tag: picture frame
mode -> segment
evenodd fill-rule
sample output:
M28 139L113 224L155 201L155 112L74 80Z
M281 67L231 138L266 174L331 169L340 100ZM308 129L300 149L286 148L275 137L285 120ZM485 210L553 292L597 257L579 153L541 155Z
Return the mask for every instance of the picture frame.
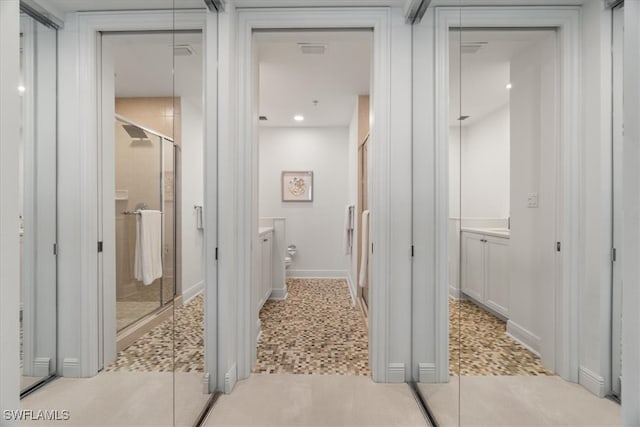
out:
M282 202L313 202L313 171L282 171L281 180L281 186Z

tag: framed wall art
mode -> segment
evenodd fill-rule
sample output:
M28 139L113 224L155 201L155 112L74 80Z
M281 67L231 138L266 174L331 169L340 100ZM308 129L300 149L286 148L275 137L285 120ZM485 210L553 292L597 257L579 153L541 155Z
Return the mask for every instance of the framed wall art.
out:
M281 179L282 181L282 202L313 202L313 171L283 171Z

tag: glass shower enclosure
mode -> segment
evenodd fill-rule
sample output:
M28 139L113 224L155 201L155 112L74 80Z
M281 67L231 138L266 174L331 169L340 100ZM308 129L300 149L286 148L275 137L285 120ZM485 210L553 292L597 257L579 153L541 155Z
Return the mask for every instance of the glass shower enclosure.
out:
M120 332L172 302L176 294L176 179L176 146L173 139L153 130L134 123L123 116L116 115L115 125L116 187L115 202L116 240L116 309L117 331ZM147 285L137 278L134 269L135 265L138 218L141 210L156 210L162 213L161 237L162 257L162 276Z

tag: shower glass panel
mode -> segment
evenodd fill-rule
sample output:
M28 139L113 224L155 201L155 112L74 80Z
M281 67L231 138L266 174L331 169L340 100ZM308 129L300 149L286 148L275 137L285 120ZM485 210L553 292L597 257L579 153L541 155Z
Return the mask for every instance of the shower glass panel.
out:
M140 274L136 274L136 250L140 210L151 210L164 211L162 192L163 178L163 138L122 119L118 118L115 125L116 191L116 296L117 330L120 331L161 307L164 302L171 300L170 295L163 295L164 283L163 277L158 278L146 284ZM163 256L168 252L166 240L163 244Z
M18 89L22 105L21 137L19 141L19 169L20 261L20 363L22 396L56 373L57 333L56 300L57 296L57 267L55 251L56 235L56 154L57 150L56 127L56 91L57 31L44 25L24 13L20 19L21 82Z

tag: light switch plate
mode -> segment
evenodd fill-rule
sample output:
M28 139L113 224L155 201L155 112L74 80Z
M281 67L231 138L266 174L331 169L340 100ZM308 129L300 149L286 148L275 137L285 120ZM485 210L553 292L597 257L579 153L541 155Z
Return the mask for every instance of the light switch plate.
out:
M538 193L536 192L532 192L534 193L528 193L527 206L529 208L538 208Z

